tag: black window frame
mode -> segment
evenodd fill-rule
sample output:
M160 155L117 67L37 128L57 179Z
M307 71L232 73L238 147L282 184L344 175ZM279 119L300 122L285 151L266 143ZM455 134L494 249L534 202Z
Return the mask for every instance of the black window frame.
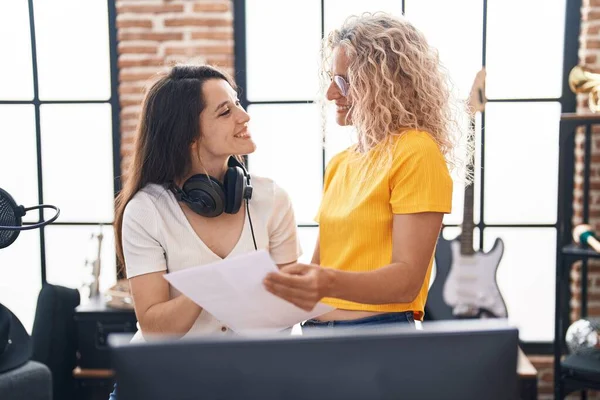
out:
M120 121L120 106L118 88L118 60L116 14L116 0L107 0L109 53L110 57L110 73L111 85L110 98L106 100L39 100L39 86L34 7L34 0L28 0L31 51L33 90L33 99L20 101L12 100L0 100L0 105L34 105L35 125L37 172L37 186L38 204L44 204L43 187L43 168L41 135L40 106L47 104L111 104L112 143L113 157L114 197L121 190ZM40 267L41 285L47 283L47 277L45 227L38 228L40 241ZM113 221L60 222L60 218L51 225L56 226L86 226L113 225ZM38 220L30 222L23 222L23 225L31 225L44 221L44 213L41 208L38 213Z

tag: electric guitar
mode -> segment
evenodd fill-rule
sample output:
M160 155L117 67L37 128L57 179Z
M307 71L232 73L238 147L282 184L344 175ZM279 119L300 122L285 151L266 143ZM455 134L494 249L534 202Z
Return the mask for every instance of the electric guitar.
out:
M474 189L472 184L465 188L464 199L464 212L461 236L449 242L440 235L436 249L435 259L436 263L436 277L430 289L427 304L427 311L432 319L486 318L505 318L508 314L506 306L496 281L496 272L504 251L504 244L500 237L496 239L493 248L487 253L473 250L473 234L475 226L473 219ZM473 112L483 112L485 105L485 69L481 69L476 76L470 93L469 104ZM471 128L475 129L475 121L474 116L471 120Z

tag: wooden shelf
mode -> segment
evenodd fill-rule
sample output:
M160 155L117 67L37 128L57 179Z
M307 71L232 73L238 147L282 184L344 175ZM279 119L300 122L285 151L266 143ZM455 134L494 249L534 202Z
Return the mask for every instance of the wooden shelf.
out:
M561 120L570 121L583 121L600 122L600 113L594 113L587 111L588 112L569 113L565 113L561 114Z
M520 348L518 350L518 355L517 372L519 377L524 378L537 378L537 374L538 374L537 370L530 361Z
M80 367L76 367L73 371L73 377L77 379L101 379L112 378L115 374L113 370L109 369L81 369Z

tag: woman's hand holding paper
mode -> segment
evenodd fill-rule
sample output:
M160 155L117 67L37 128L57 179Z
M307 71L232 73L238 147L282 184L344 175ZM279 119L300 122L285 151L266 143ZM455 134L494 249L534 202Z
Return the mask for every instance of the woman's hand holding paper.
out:
M284 267L278 272L269 273L264 281L265 288L273 294L283 299L288 301L302 309L308 311L312 310L317 303L324 297L330 296L334 281L333 270L322 267L318 265L310 264L295 263Z

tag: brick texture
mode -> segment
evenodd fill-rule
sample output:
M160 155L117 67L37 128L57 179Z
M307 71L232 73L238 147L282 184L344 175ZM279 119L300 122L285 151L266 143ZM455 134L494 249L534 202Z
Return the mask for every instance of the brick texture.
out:
M121 164L122 178L126 179L131 157L133 138L137 124L144 92L156 74L177 63L185 62L206 63L218 66L233 75L234 62L233 31L233 5L231 0L117 0L117 9L119 88L121 111Z

